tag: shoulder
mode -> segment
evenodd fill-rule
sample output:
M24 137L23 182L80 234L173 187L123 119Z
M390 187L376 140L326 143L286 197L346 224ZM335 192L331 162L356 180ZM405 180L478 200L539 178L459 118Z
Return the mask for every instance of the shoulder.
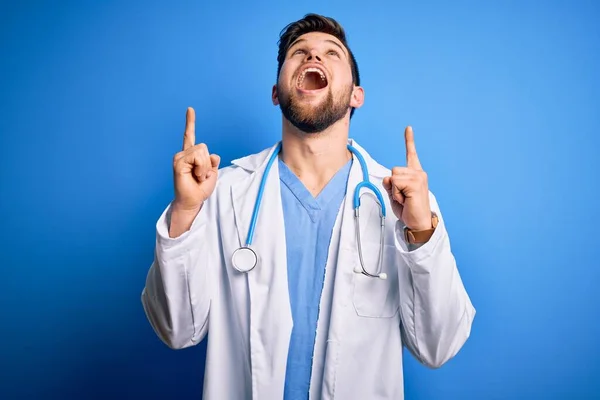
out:
M229 187L248 176L250 172L241 167L236 165L229 165L229 166L219 169L218 174L217 187Z
M240 158L232 160L230 165L219 169L218 173L217 188L226 189L246 178L254 173L262 171L269 157L277 148L277 144L255 153L249 154Z
M360 163L364 162L364 167L366 167L369 176L377 181L382 179L386 176L389 176L391 173L391 169L385 166L380 163L364 148L354 139L349 139L348 145L351 145L354 150L355 156ZM363 166L361 164L361 169Z

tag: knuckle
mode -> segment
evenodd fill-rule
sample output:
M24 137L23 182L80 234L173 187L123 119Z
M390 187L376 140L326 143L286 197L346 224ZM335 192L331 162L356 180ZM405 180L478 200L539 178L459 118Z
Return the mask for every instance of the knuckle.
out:
M193 151L195 156L197 157L201 157L203 158L208 156L208 151L207 146L203 143L202 143L195 146L194 145Z
M180 163L180 162L183 158L183 154L181 153L177 153L173 158L173 167L176 168Z
M201 151L208 151L208 148L206 144L205 143L201 143L197 145L196 148Z

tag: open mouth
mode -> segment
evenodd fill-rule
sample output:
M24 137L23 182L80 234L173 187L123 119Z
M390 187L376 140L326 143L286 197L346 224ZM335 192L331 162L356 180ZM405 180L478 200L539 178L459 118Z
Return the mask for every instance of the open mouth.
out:
M319 90L324 88L328 85L327 79L323 71L318 68L311 67L302 71L298 78L297 85L298 88L304 90Z

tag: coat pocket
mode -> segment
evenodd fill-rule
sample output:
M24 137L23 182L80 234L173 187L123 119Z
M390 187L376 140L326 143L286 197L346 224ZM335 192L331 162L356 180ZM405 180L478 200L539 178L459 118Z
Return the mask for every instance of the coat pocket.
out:
M396 251L395 247L388 245L384 246L383 257L383 261L381 266L381 272L377 269L380 249L379 244L374 244L366 242L362 244L363 261L365 269L372 274L382 272L386 274L388 278L384 279L376 277L371 277L358 272L362 270L358 251L355 253L353 265L354 274L353 279L353 305L356 312L360 317L383 318L390 318L395 316L399 309L399 300L398 267L396 264Z

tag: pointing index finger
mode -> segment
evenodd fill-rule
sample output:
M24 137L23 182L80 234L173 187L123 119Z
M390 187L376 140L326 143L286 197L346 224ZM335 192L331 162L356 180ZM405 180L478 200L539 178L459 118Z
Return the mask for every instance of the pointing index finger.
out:
M192 107L188 107L186 114L186 123L184 135L183 146L184 151L189 148L195 146L195 112Z
M416 148L414 140L414 134L411 126L408 126L405 130L406 159L408 169L409 168L418 170L422 170L420 162L417 155Z

